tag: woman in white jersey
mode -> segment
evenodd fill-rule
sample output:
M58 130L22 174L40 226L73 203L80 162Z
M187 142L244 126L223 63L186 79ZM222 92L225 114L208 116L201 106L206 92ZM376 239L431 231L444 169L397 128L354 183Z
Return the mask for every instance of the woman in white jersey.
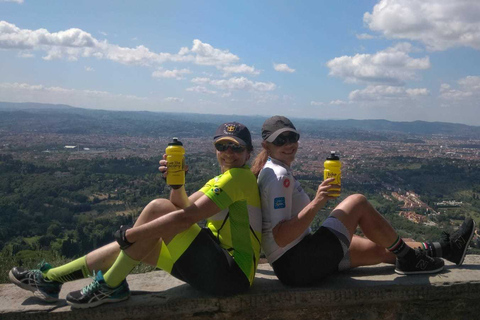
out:
M384 218L373 207L363 195L357 194L349 196L336 207L315 233L311 233L310 225L318 211L332 198L329 194L330 188L341 186L328 184L334 179L327 179L320 184L313 200L310 199L294 176L290 167L294 160L298 147L300 135L291 121L283 116L275 116L266 120L262 128L263 150L256 158L251 169L257 177L262 203L262 247L278 278L285 284L298 286L311 284L334 272L356 267L381 263L396 263L396 272L402 274L435 273L443 270L444 262L439 257L443 257L458 264L463 263L465 253L474 231L474 222L470 218L450 237L439 242L411 243L406 244ZM359 225L366 238L354 235L355 231Z

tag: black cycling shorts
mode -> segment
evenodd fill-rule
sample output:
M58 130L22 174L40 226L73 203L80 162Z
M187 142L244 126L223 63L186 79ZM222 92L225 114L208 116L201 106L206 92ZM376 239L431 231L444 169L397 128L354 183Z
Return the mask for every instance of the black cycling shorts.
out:
M213 295L232 295L246 292L250 286L249 280L237 264L233 258L226 250L222 248L217 240L208 228L202 228L191 244L173 265L171 272L173 276L192 285L195 288Z
M296 286L305 286L315 284L327 276L338 271L338 267L345 255L344 250L338 237L329 228L321 226L314 234L310 234L306 236L297 244L272 263L273 270L281 282L287 285Z

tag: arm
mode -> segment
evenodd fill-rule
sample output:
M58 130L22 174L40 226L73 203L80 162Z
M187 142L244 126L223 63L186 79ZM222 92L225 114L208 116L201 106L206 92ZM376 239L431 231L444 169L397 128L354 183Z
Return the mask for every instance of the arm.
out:
M284 220L275 225L272 231L275 241L280 247L284 247L300 236L310 225L318 211L322 208L329 199L333 199L335 197L328 197L328 191L329 189L336 186L328 184L334 180L332 178L324 181L319 186L315 198L299 212L299 214L287 220Z
M202 195L191 205L183 209L173 211L147 223L137 227L127 230L126 235L128 241L132 243L146 239L171 239L179 233L188 229L193 224L203 219L205 219L221 211L221 209L211 200L207 196Z
M171 193L170 194L170 200L176 207L180 209L189 207L189 206L197 201L203 194L202 192L198 191L194 193L188 197L186 193L185 188L183 185L181 188L177 189L172 189Z
M197 196L191 199L187 196L184 184L183 186L177 189L172 189L170 193L170 197L169 200L178 208L185 208L191 205L194 201L200 197L198 196ZM159 169L165 179L166 177L167 167L166 154L164 154L163 159L159 161L160 166Z

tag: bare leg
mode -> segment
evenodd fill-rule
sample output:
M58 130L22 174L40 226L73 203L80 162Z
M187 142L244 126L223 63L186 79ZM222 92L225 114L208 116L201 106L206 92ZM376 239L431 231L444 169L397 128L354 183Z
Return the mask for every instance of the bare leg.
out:
M352 236L359 225L367 238L363 238L358 236L353 236L349 250L350 250L351 268L367 265L372 265L380 263L389 263L394 264L396 259L395 255L385 249L389 246L396 240L398 235L385 218L378 213L363 195L356 194L348 197L335 208L331 215L342 221ZM406 242L407 245L413 248L421 247L421 243L417 242Z
M115 242L112 242L87 254L87 265L90 271L91 272L100 270L104 273L113 265L120 251L119 245ZM150 202L143 210L136 222L134 227L144 224L177 209L168 199L157 199ZM149 246L149 248L158 250L152 250L143 260L144 262L152 265L156 265L159 255L161 247L159 240L154 240Z
M362 266L373 265L381 263L395 264L396 256L383 247L374 243L370 240L356 235L354 235L351 242L349 249L350 255L351 268Z
M386 248L392 245L397 239L398 235L388 222L381 214L377 212L364 196L359 194L355 194L348 197L343 201L332 211L331 216L335 217L341 221L350 233L350 236L354 234L359 225L366 237L381 247Z
M373 265L381 263L395 264L396 256L383 247L366 238L354 235L349 248L350 256L351 268L362 266ZM422 244L418 242L407 242L406 240L406 244L412 248L416 248L421 247Z
M162 240L168 244L173 238L176 234L169 236L164 236L161 238L145 238L138 240L128 248L123 251L132 259L138 261L143 261L152 265L156 265L158 258L160 254ZM162 203L161 209L156 214L152 214L150 219L142 224L155 220L157 218L176 210L176 207L167 200L165 200L169 203ZM135 228L131 229L134 230Z

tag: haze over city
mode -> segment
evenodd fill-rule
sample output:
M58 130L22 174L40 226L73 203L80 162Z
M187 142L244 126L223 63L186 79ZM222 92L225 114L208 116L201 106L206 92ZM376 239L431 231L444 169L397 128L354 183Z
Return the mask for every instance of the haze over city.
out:
M440 121L479 125L480 72L480 3L476 0L449 1L445 0L291 1L181 1L169 2L147 1L87 1L75 2L16 0L0 0L0 101L54 103L92 109L170 111L221 114L270 115L279 113L289 116L325 119L384 119L396 121Z

